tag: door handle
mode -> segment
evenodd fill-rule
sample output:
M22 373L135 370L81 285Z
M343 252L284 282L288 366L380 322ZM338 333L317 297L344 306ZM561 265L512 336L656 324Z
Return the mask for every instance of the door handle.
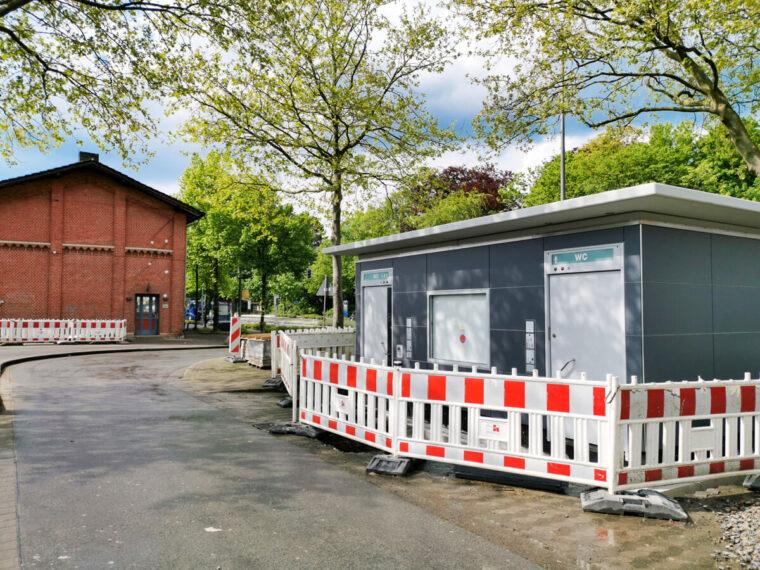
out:
M565 371L566 367L567 367L572 364L574 365L577 359L573 358L564 363L564 364L560 369L560 375L562 375Z

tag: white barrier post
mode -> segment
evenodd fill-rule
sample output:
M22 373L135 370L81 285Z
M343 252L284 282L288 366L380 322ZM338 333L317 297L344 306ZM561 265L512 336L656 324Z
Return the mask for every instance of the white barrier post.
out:
M229 355L227 356L227 360L234 363L238 363L245 362L245 359L241 357L240 351L241 349L241 324L239 315L236 313L231 316L229 339Z

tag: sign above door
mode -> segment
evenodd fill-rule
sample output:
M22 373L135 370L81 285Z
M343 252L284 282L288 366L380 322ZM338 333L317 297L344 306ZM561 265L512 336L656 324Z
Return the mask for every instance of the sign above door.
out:
M583 248L578 248L548 252L546 256L547 265L546 272L550 274L559 273L572 273L593 271L618 270L622 268L622 244L613 244L615 245L598 246Z
M392 285L393 274L392 273L392 269L382 269L380 270L373 270L363 271L361 274L361 286L388 286Z

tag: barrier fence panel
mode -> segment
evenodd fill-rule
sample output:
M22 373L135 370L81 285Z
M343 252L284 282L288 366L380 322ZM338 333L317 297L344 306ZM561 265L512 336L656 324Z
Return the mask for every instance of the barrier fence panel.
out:
M0 343L32 343L95 342L122 342L126 336L126 320L66 320L44 319L2 319L0 323Z
M476 370L465 372L456 370L452 372L417 370L402 372L399 412L398 450L401 455L605 487L608 480L608 451L609 430L606 415L607 383L578 380L563 380L513 375L480 374Z
M358 362L306 353L301 355L299 418L301 422L314 426L389 452L395 451L394 441L395 413L394 386L397 382L394 369L372 363Z
M760 472L760 380L752 380L748 373L743 380L686 382L627 385L620 387L617 420L617 452L614 465L618 472L616 486L621 489L661 485L666 482L712 479L734 473L745 474Z

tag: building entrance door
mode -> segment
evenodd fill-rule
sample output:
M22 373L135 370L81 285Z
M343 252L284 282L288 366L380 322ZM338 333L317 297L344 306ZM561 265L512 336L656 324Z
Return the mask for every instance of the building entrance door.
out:
M548 337L548 372L550 376L575 379L585 372L589 380L604 381L607 373L616 375L621 382L625 382L626 372L625 319L622 255L622 245L615 245L549 253L547 257Z
M361 315L361 356L367 360L374 359L377 363L390 364L390 321L392 270L362 271Z
M135 295L135 336L159 335L159 295Z

